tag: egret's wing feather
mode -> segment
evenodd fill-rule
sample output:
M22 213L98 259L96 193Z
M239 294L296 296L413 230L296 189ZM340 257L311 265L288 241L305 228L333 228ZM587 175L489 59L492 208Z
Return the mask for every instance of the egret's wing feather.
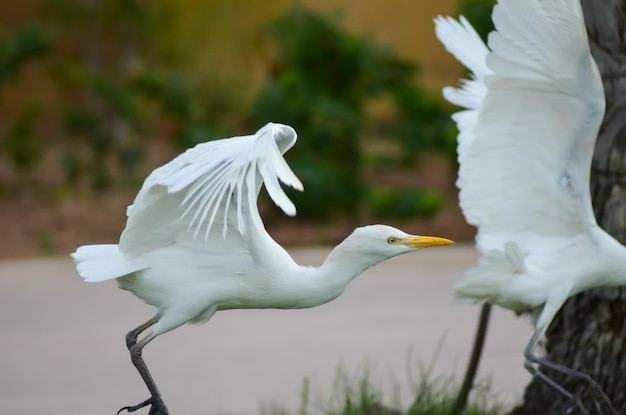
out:
M454 18L438 16L435 20L435 28L437 36L449 52L471 71L471 79L462 80L462 88L458 89L450 87L444 89L445 98L459 106L473 109L479 108L486 91L484 77L492 72L486 65L486 58L489 50L469 22L462 15L457 22Z
M591 57L581 9L578 0L500 0L493 13L496 30L489 38L490 52L485 59L491 73L484 77L485 92L483 100L474 114L466 112L456 118L461 134L472 138L463 150L459 171L460 204L468 222L478 227L477 242L480 250L500 249L508 240L515 239L523 249L541 236L557 237L588 232L595 224L589 192L590 167L594 144L604 110L604 95L598 71Z
M214 141L200 144L182 154L167 164L157 169L147 178L134 203L129 207L127 225L120 239L120 249L126 257L133 257L172 243L189 232L198 242L217 235L211 229L217 224L223 235L232 230L243 235L250 231L250 223L259 228L263 226L258 211L256 202L261 186L264 182L271 198L286 214L295 215L295 207L281 188L280 181L302 191L302 185L282 156L296 142L296 133L291 127L270 123L253 135Z
M474 139L473 129L477 121L478 114L487 90L484 81L485 77L493 72L486 66L486 58L489 50L471 25L462 15L458 21L448 17L439 17L435 19L436 34L448 51L469 69L471 73L471 79L465 79L461 81L461 88L446 87L443 91L444 97L454 104L468 109L452 115L459 128L458 144L457 149L459 163L461 162L465 153L465 149Z

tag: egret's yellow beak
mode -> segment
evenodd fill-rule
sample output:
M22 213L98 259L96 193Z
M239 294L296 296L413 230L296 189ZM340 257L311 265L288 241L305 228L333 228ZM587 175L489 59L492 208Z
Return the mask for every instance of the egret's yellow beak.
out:
M398 243L406 245L411 247L418 248L422 248L438 246L452 245L456 244L454 242L448 239L438 237L424 236L416 236L412 235L402 239L398 240Z

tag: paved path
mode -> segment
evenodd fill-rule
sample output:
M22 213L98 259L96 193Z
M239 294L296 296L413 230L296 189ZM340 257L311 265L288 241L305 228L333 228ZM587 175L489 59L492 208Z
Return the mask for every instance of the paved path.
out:
M259 414L262 406L280 405L292 410L297 407L303 377L310 377L313 403L328 402L338 365L354 377L368 368L374 383L401 386L401 398L405 403L410 395L408 371L414 382L419 378L419 363L427 365L438 355L434 368L435 375L460 375L464 370L479 307L449 304L450 289L465 268L475 263L476 255L469 246L431 249L398 257L370 270L353 282L344 295L332 303L314 309L293 311L261 310L219 312L207 325L184 327L162 336L146 348L144 355L173 415L240 414ZM114 282L84 284L67 258L0 261L0 413L14 415L61 415L114 414L121 407L147 398L147 392L130 362L124 343L124 333L151 316L151 309L128 293L117 289ZM529 377L522 368L522 349L532 333L530 323L502 310L495 311L480 377L490 376L495 389L510 403L520 396ZM301 249L291 251L297 262L318 265L327 253L327 249Z

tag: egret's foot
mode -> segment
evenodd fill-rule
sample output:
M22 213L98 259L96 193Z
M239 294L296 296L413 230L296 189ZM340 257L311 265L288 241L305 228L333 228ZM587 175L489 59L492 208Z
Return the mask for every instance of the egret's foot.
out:
M149 413L149 415L169 415L169 412L162 399L152 397L136 405L132 406L127 406L120 409L117 413L117 415L124 411L131 413L136 411L149 405L151 406Z
M564 414L569 415L575 415L579 414L586 415L590 415L590 413L584 405L578 396L573 396L566 404ZM580 411L576 411L577 408Z
M536 367L528 360L523 364L529 372L534 376L540 379L553 388L567 399L563 413L567 415L574 414L590 415L590 413L582 403L579 397L568 391L559 384ZM580 412L573 412L578 408Z
M536 358L536 363L545 367L549 368L586 383L590 387L592 392L594 395L594 406L599 414L606 414L619 415L619 412L615 408L599 383L587 374L553 362L545 358ZM583 414L588 413L588 410L582 406L579 397L575 397L577 404L576 404L581 410Z
M152 397L136 405L132 406L126 406L122 408L118 411L116 415L118 415L122 412L125 411L130 412L128 413L134 412L142 408L151 404L152 404L153 399Z
M164 403L163 400L164 399L151 397L136 405L130 406L126 406L121 409L117 411L117 415L124 411L129 412L134 412L146 407L146 406L150 405L150 411L147 415L169 415L169 411L165 405L165 401Z

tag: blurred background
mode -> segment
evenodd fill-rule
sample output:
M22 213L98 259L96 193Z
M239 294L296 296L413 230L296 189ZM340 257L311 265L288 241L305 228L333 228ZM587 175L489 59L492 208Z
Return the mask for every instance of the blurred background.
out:
M373 222L388 223L412 233L436 234L460 241L471 240L475 231L464 223L456 197L456 130L449 117L454 109L443 101L440 90L445 85L457 85L463 70L435 39L433 17L463 13L484 33L488 30L492 0L373 0L354 2L347 0L24 0L0 3L0 227L6 236L0 239L0 258L69 253L82 244L117 241L125 223L125 212L148 173L192 145L212 139L252 133L269 121L290 124L299 134L299 142L285 157L305 185L305 193L289 192L298 210L297 218L288 218L273 207L262 193L260 204L266 227L279 243L290 245L333 244L344 238L353 227Z

